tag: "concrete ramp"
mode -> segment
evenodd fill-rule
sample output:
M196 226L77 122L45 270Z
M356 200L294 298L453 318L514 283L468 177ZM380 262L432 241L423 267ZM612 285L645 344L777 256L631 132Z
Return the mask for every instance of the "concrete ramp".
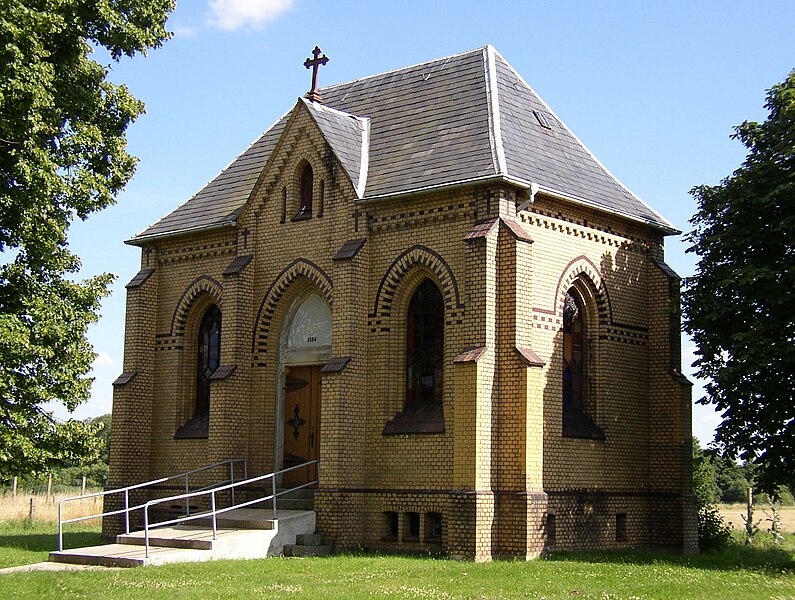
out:
M316 517L314 511L278 510L275 516L271 510L238 509L219 516L217 520L217 536L213 539L212 528L202 519L191 521L191 525L181 525L149 529L149 558L146 557L144 535L142 531L117 536L116 543L99 546L51 552L48 560L53 562L114 567L130 567L185 562L197 562L221 559L251 559L283 555L285 545L295 545L297 536L314 533Z

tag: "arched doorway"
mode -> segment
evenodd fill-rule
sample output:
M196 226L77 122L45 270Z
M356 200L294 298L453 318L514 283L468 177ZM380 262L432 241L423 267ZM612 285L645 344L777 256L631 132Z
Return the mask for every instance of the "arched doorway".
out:
M277 456L283 469L320 458L321 400L320 369L330 359L332 339L332 315L328 303L316 292L308 292L297 299L288 315L287 326L282 337L281 363L283 375L281 394L283 407L280 422L281 456ZM317 479L317 467L314 466L285 473L282 479L282 486L291 487Z

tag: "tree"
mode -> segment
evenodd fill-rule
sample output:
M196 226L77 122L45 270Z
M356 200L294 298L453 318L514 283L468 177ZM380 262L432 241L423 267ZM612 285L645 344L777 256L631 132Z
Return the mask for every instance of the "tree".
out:
M0 0L0 231L0 477L50 469L66 460L77 461L98 452L92 426L73 420L58 423L42 406L51 401L61 402L71 411L88 397L91 381L88 375L95 354L86 338L87 326L98 319L99 300L106 295L113 276L106 274L81 281L73 281L81 262L68 248L67 236L69 224L111 204L135 171L136 160L126 152L126 129L143 111L143 105L123 86L107 81L109 70L90 56L106 52L114 62L159 46L169 37L164 24L174 0Z
M724 521L715 503L720 492L716 482L716 472L710 456L704 453L701 448L698 439L694 436L692 437L693 489L697 502L698 508L697 516L698 520L698 539L699 549L703 551L716 550L727 545L731 537L731 529Z
M691 221L695 229L686 237L692 244L688 251L699 254L696 274L684 283L685 330L691 334L697 346L697 376L708 380L702 404L713 404L722 414L722 422L717 429L715 441L719 450L731 457L755 463L757 489L775 495L778 486L795 484L795 245L795 71L768 91L766 104L769 114L765 123L745 122L735 128L734 138L740 140L750 151L742 165L717 186L700 185L691 191L698 202L698 211Z

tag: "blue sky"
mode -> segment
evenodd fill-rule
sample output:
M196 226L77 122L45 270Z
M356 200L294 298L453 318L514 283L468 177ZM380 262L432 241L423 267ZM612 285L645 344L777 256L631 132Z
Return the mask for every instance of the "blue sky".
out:
M122 371L125 285L139 269L139 250L122 243L188 199L291 107L310 87L310 73L301 65L316 44L332 59L320 72L320 85L329 85L492 44L615 176L684 232L696 206L688 191L697 184L716 184L743 162L744 147L729 138L733 126L745 120L763 120L765 90L784 79L795 64L795 3L790 0L618 1L421 1L371 2L351 0L195 0L180 2L168 23L175 37L145 58L126 59L111 66L111 80L125 84L146 103L147 111L129 130L129 150L140 159L137 174L113 207L72 226L70 245L83 259L83 276L107 271L119 275L111 297L104 302L101 322L89 331L96 353L92 399L72 415L79 419L111 411L112 381ZM667 238L667 262L684 277L693 273L695 261L681 238ZM695 407L694 432L706 443L719 419L710 408ZM691 373L692 345L684 341L684 368Z

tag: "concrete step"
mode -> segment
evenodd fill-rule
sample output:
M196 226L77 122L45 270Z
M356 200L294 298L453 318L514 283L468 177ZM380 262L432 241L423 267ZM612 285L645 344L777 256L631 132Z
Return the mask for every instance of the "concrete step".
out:
M317 533L305 534L300 534L296 536L295 544L289 544L284 546L284 555L290 557L315 557L328 556L333 553L333 547L323 544L322 535Z
M213 556L213 552L209 550L188 550L156 547L150 548L150 558L145 558L145 547L121 544L110 544L85 548L51 552L49 556L49 562L110 567L132 567L180 562L191 562L211 560Z
M149 542L150 546L186 549L213 550L212 530L204 527L195 527L177 526L158 528L149 532ZM124 545L145 546L144 532L140 531L129 534L122 534L116 537L116 543ZM232 529L218 529L216 533L220 535L236 530Z
M298 489L288 490L277 488L277 493L279 494L279 498L307 498L312 499L314 498L315 490L314 488L302 488Z
M278 511L274 520L272 511L259 511L255 509L239 509L226 514L230 522L256 526L236 528L219 527L214 541L211 528L190 526L163 527L150 530L150 557L145 557L144 534L140 531L118 537L116 544L51 552L49 560L53 562L114 567L130 567L181 562L195 562L217 559L239 559L262 558L283 554L285 545L295 544L297 536L307 534L315 530L315 513L311 511Z
M302 498L280 497L277 500L277 508L280 510L314 510L314 500L310 498Z
M332 547L327 545L303 545L295 544L293 545L285 545L284 550L284 556L291 557L319 557L328 556L333 553Z
M300 534L296 536L296 545L313 546L318 546L322 545L322 535L317 533L310 534Z

